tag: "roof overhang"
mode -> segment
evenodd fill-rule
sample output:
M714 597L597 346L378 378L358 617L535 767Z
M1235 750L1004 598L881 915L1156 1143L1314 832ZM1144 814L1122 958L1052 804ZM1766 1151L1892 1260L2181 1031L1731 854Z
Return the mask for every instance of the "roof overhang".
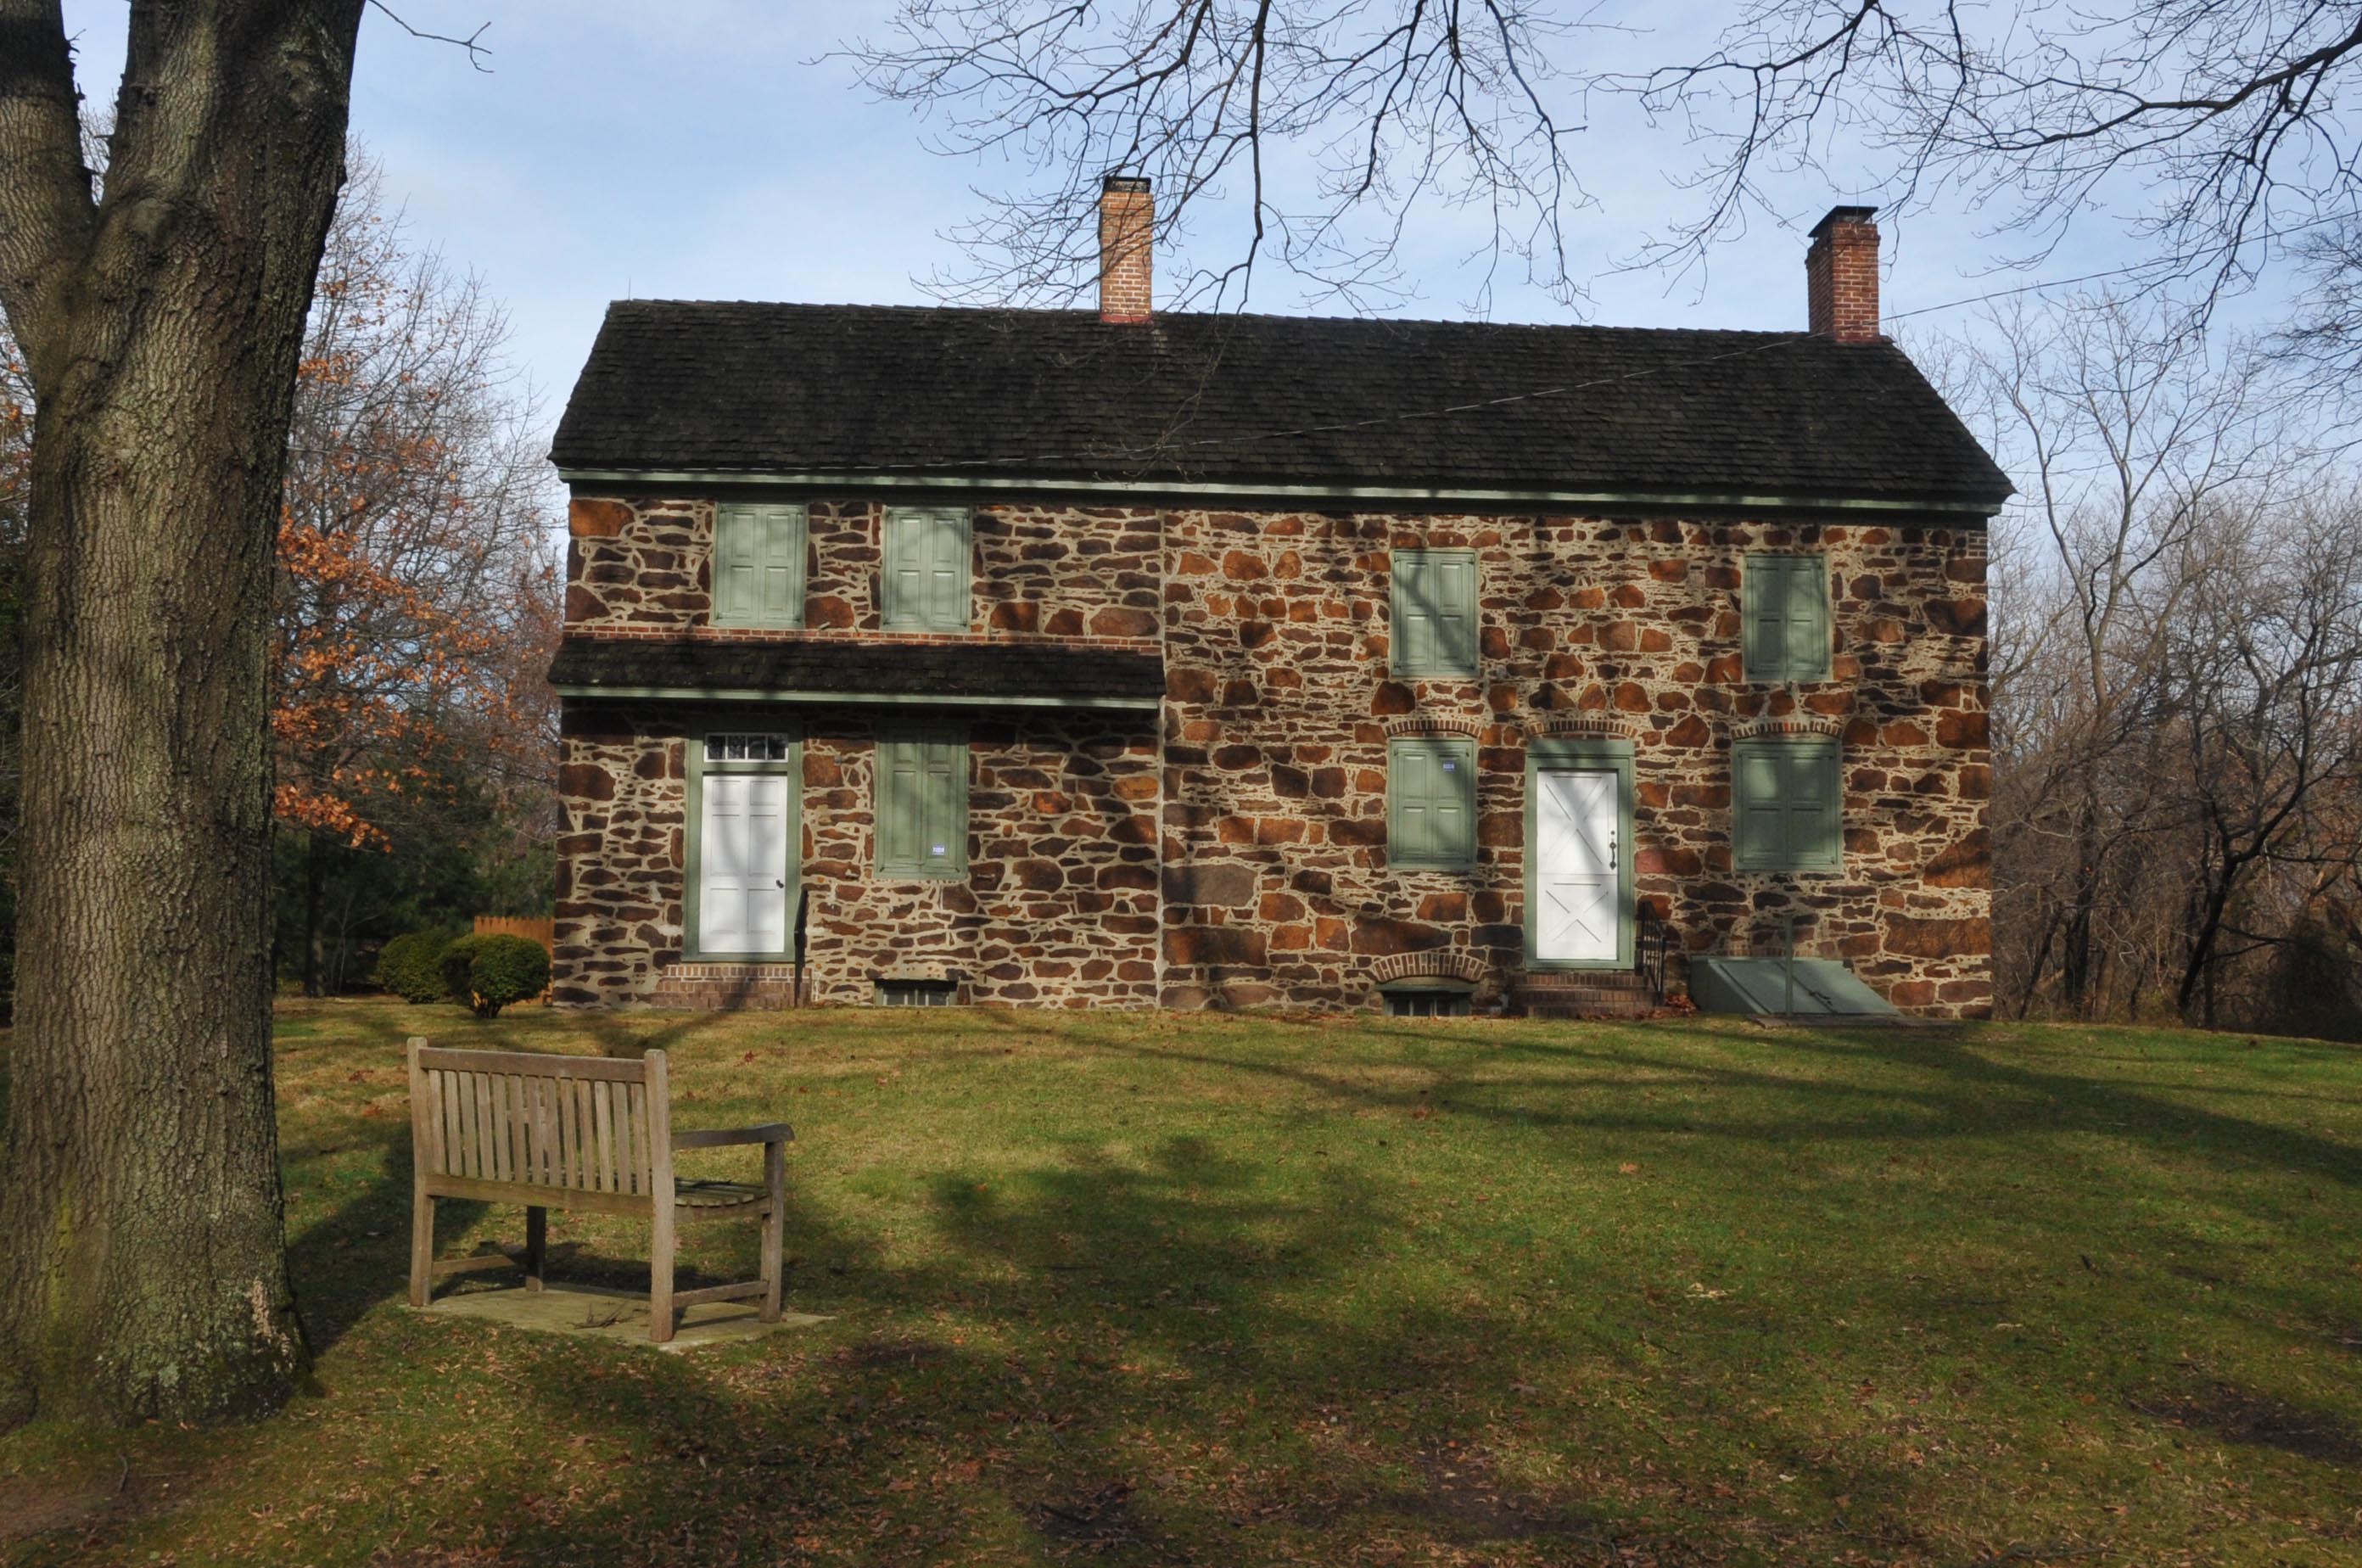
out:
M559 478L571 486L768 487L930 496L985 493L1047 494L1148 501L1164 498L1233 502L1265 501L1319 506L1364 503L1384 509L1419 507L1552 513L1592 510L1637 511L1793 512L1991 518L2006 498L1807 496L1716 491L1507 490L1385 485L1113 479L898 471L822 471L559 468Z

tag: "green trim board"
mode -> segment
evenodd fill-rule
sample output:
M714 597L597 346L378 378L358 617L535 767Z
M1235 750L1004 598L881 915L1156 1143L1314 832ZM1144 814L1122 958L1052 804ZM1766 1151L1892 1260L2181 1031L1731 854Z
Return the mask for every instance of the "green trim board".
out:
M957 880L967 874L971 758L966 730L933 726L880 728L876 734L872 784L872 810L875 869L880 879Z
M559 685L553 688L560 696L570 698L601 698L623 701L702 701L770 702L804 705L830 704L993 708L1010 707L1153 712L1161 708L1161 697L1054 696L998 696L972 694L800 690L787 690Z
M1390 558L1390 668L1393 674L1412 678L1474 678L1479 671L1479 560L1473 548L1397 548Z
M1635 753L1631 740L1601 737L1542 738L1529 741L1526 758L1524 808L1524 961L1528 969L1541 971L1617 971L1632 969L1635 960ZM1617 779L1618 843L1624 851L1616 858L1617 952L1614 960L1544 960L1538 953L1540 773L1558 770L1613 772Z
M807 509L803 504L725 502L717 506L711 569L712 623L715 626L771 629L800 628L804 618Z
M1833 638L1829 561L1819 554L1748 553L1742 559L1742 656L1746 680L1768 682L1822 681L1831 678Z
M1458 734L1396 737L1388 743L1387 791L1387 864L1392 869L1467 871L1476 863L1476 742Z
M1839 741L1832 735L1805 734L1744 737L1731 743L1733 865L1739 871L1839 872L1843 864L1843 802Z
M1294 501L1361 502L1416 505L1485 503L1518 511L1551 511L1596 506L1642 510L1700 508L1949 515L1988 520L2003 503L1942 496L1910 498L1808 496L1710 491L1584 491L1166 480L1130 480L877 469L842 471L561 469L558 476L567 484L740 485L924 494L996 492Z
M762 732L785 734L788 753L783 759L710 760L706 756L708 735L747 733L745 725L708 724L686 730L684 885L683 889L683 955L686 959L703 961L788 961L793 959L794 917L800 900L800 809L803 739L793 728ZM777 775L788 778L786 823L787 847L786 919L783 944L777 950L721 952L702 947L701 914L703 878L704 778L711 772Z

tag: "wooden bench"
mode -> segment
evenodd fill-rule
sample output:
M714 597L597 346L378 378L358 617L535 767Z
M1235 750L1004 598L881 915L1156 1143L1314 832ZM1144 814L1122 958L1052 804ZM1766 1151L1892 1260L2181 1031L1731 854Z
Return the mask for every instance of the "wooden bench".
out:
M516 1264L505 1253L436 1261L433 1230L436 1202L447 1198L524 1205L527 1220L524 1266L527 1289L541 1289L549 1208L648 1218L651 1225L650 1339L659 1344L673 1338L677 1310L701 1302L761 1297L761 1320L777 1321L780 1314L786 1144L794 1135L786 1122L725 1131L673 1132L665 1052L651 1049L639 1060L429 1048L421 1037L407 1042L414 1168L410 1303L425 1308L438 1276ZM678 1224L731 1218L761 1219L760 1278L679 1292L673 1286ZM744 1143L764 1146L764 1184L679 1180L672 1170L675 1152Z

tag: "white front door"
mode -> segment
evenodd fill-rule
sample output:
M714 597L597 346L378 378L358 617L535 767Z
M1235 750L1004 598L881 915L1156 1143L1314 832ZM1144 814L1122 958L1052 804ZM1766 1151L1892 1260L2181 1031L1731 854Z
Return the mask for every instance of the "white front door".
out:
M1617 843L1619 775L1614 770L1546 770L1537 771L1535 891L1535 955L1542 962L1614 962L1618 958L1621 914L1617 874L1625 846Z
M704 954L779 954L788 948L788 777L778 773L707 773L703 778L700 842L701 877L698 947Z

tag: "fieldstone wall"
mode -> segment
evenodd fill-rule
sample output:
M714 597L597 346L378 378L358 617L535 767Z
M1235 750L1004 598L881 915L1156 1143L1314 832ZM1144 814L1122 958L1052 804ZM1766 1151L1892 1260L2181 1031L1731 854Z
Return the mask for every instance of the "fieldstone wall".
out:
M730 1005L780 1005L792 989L783 966L698 962L685 954L687 738L707 727L779 727L802 735L801 885L810 900L804 997L811 1001L867 1003L878 977L951 977L964 1001L1040 1006L1153 1006L1157 977L1156 751L1153 715L1048 714L1015 722L995 717L970 725L969 873L959 881L884 880L874 869L874 734L866 715L842 714L754 722L742 711L665 711L643 705L573 703L565 719L560 781L566 822L559 847L554 1000L576 1006L734 998Z
M1538 732L1629 738L1636 749L1636 892L1688 952L1777 951L1783 914L1797 911L1801 951L1840 956L1903 1009L1940 1017L1978 1013L1991 1004L1982 531L1926 526L1175 512L1167 519L1164 1005L1372 1007L1377 972L1485 973L1480 1000L1496 1000L1523 953L1525 745ZM1847 831L1842 873L1742 874L1732 868L1729 743L1750 726L1817 730L1843 737ZM1478 737L1479 865L1470 873L1390 869L1385 850L1387 739L1439 730ZM1833 679L1797 690L1746 683L1740 661L1740 557L1754 549L1825 551L1836 564ZM1480 558L1484 621L1475 680L1398 680L1387 676L1389 552L1407 547L1472 547Z
M975 509L976 582L974 630L985 635L1140 638L1155 636L1160 602L1160 513L1152 510L1068 508L995 503ZM571 507L566 624L570 632L671 634L705 627L711 617L714 501L698 496L625 499L578 497ZM878 632L883 504L856 501L814 501L808 503L805 628L814 632Z
M808 996L814 1001L867 1003L880 977L955 979L961 1001L1053 1007L1153 1007L1157 992L1156 744L1153 713L1097 717L1080 714L1016 720L987 718L970 724L968 872L957 882L883 878L875 869L875 738L866 719L854 716L817 723L808 733L805 757L805 886L811 892Z
M1777 951L1783 915L1798 914L1800 951L1842 958L1906 1011L1973 1016L1990 1008L1983 530L1915 524L1361 514L993 505L977 511L977 635L1162 638L1168 693L1162 716L993 718L972 730L971 875L963 884L882 883L873 878L868 722L852 713L812 722L805 752L804 876L812 895L811 998L864 1002L879 973L955 970L966 999L1039 1005L1375 1008L1379 980L1431 972L1477 980L1484 1005L1498 1005L1522 960L1525 746L1542 733L1626 737L1635 745L1637 894L1688 953ZM597 1004L643 999L680 950L681 715L619 718L576 702L567 721L558 933L558 999ZM577 501L568 629L632 636L703 624L712 507L703 500ZM1843 743L1847 856L1838 873L1738 874L1729 848L1731 741L1779 727L1835 734ZM1479 863L1472 873L1393 870L1385 854L1386 740L1438 730L1478 738ZM1836 565L1833 679L1794 690L1745 682L1739 654L1740 557L1755 549L1823 551ZM1475 680L1396 680L1387 674L1389 554L1411 547L1473 547L1484 580L1480 675ZM875 632L879 505L833 500L812 503L807 624L824 635Z

